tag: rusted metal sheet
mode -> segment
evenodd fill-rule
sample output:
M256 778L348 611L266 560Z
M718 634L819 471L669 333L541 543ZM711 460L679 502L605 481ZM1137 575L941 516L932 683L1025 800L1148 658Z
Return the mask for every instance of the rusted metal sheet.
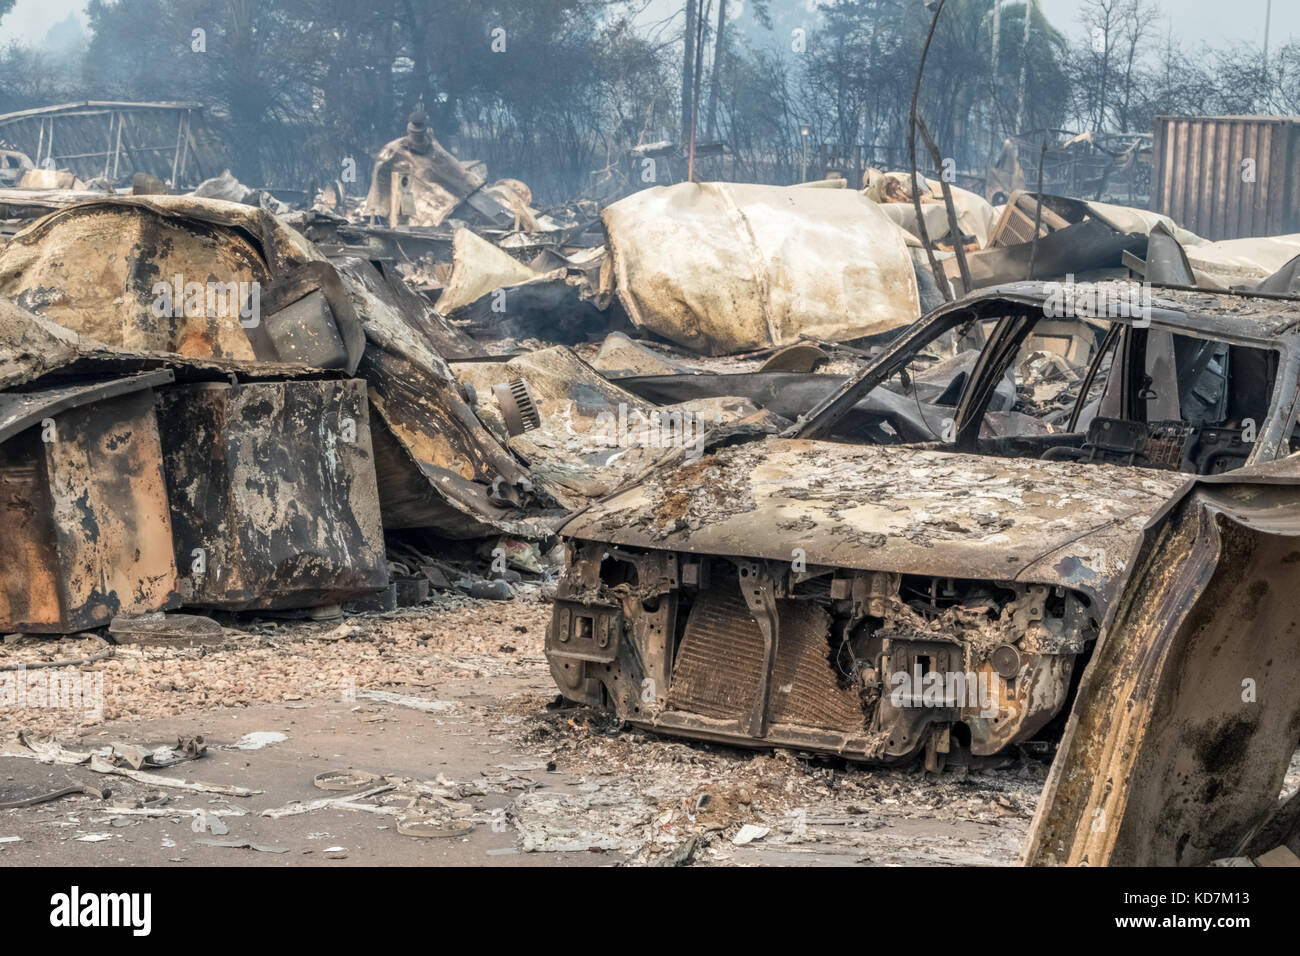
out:
M8 392L9 399L20 403L27 400L17 397L51 385L62 385L74 380L97 381L147 370L173 372L190 380L228 379L233 373L246 380L297 378L313 374L313 370L297 365L178 355L142 349L129 351L109 346L90 337L79 335L39 315L0 297L0 388L26 390Z
M458 343L460 336L440 321L424 321L423 313L405 307L404 298L384 291L372 267L344 257L335 261L348 286L354 307L364 326L368 343L357 373L367 381L371 405L375 412L374 437L385 526L390 528L427 527L454 539L499 532L529 534L522 506L532 499L529 473L478 420L440 351L441 345Z
M43 409L37 396L23 396L0 411L0 431L17 432L0 446L0 610L0 631L68 633L103 625L118 613L136 614L176 607L179 601L152 385L171 378L170 372L47 392Z
M175 380L171 370L156 370L132 376L82 384L47 388L36 391L0 393L0 443L60 412L139 390L168 384Z
M683 636L668 697L669 707L713 718L738 720L752 713L762 681L764 659L762 634L747 607L734 579L702 595L693 608ZM865 719L856 688L836 682L835 671L827 665L826 637L832 621L821 608L802 606L793 600L779 602L781 645L773 670L771 712L772 723L854 732L864 730Z
M428 342L433 351L447 361L483 356L487 354L483 346L464 332L452 326L434 310L428 299L416 292L397 274L392 265L352 256L339 256L330 260L343 279L349 293L353 298L355 312L370 322L376 321L375 313L385 312L408 317L408 323L412 330Z
M349 380L177 386L160 395L158 408L180 585L186 605L232 609L282 609L336 603L386 587L388 583L364 381Z
M37 377L45 370L85 359L132 369L163 363L238 370L241 379L307 375L312 364L341 368L367 379L377 416L376 449L381 455L386 520L396 527L430 527L459 538L496 532L529 533L521 506L530 502L528 471L483 428L466 402L441 353L472 355L482 351L439 317L395 277L382 275L371 264L342 258L337 269L297 233L258 208L189 197L157 196L105 200L64 208L32 224L0 252L0 294L13 296L36 316L0 302L0 348L17 353L12 359L0 351L0 386ZM155 315L155 283L176 278L262 289L260 321L244 327L242 314ZM43 340L59 351L47 360Z
M1209 240L1286 234L1300 231L1300 153L1297 149L1300 119L1289 117L1247 116L1156 116L1154 128L1154 155L1151 209L1167 215L1187 229Z
M1280 804L1281 785L1300 734L1300 645L1296 640L1300 603L1294 570L1300 560L1300 466L1293 458L1257 468L1200 480L1149 525L1126 588L1092 657L1024 849L1023 860L1032 865L1196 866L1221 858L1272 849L1257 842L1262 832L1281 842L1289 833L1273 824L1295 810Z
M0 253L0 293L73 331L109 345L137 351L173 352L185 355L251 360L256 356L240 323L239 304L227 315L210 314L205 300L201 309L186 308L183 294L186 284L198 283L205 293L210 277L223 283L265 284L271 276L257 241L236 229L216 230L187 216L174 216L153 206L119 200L77 204L48 215L14 237ZM159 309L157 283L171 285L179 275L182 297L178 302L170 295ZM154 203L173 198L156 196Z
M175 354L191 358L252 362L328 363L354 371L364 340L338 277L304 238L260 208L190 197L149 196L104 199L67 206L32 223L0 250L0 295L97 344L136 353ZM329 307L324 314L304 315L293 307L314 290ZM283 308L288 314L262 328L262 320ZM248 329L261 336L259 343L249 342Z

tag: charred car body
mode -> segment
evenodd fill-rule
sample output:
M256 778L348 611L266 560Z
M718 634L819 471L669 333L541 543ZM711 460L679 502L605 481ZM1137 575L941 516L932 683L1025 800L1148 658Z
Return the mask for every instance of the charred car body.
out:
M1128 580L1127 569L1145 526L1194 476L1216 474L1290 455L1300 361L1299 312L1291 300L1161 288L1149 305L1108 315L1073 315L1092 355L1065 416L991 412L989 403L1015 362L1060 316L1053 312L1053 283L1018 283L953 302L920 321L789 430L778 435L738 426L712 433L701 457L680 453L643 479L578 512L562 529L572 560L559 589L546 649L552 672L565 698L608 708L632 724L704 739L828 752L863 761L898 761L924 754L933 768L953 753L985 755L1058 731L1087 656ZM866 410L863 397L897 375L904 379L941 336L982 331L988 339L930 442L863 443L898 430ZM1133 302L1120 286L1104 284L1096 301Z

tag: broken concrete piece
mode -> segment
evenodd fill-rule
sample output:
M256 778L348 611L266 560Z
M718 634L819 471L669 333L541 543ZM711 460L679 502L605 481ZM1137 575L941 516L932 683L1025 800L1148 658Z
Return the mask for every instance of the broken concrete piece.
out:
M760 840L767 836L770 832L770 828L752 824L744 824L732 838L733 845L739 846L743 846L755 841Z

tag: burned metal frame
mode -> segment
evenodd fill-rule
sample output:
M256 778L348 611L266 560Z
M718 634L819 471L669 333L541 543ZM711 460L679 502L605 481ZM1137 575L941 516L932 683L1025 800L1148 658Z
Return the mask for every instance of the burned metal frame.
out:
M869 392L906 367L916 352L945 332L969 322L998 320L989 344L1010 339L1009 347L999 348L1000 362L993 362L994 350L986 347L968 379L953 418L956 447L969 450L973 445L991 389L1015 354L1015 349L1044 313L1050 292L1046 283L1026 282L992 288L936 310L912 327L875 360L846 381L808 413L788 434L795 438L818 438L827 435ZM1237 293L1216 293L1162 287L1150 310L1150 327L1178 334L1276 351L1282 356L1270 404L1272 414L1262 426L1247 464L1275 458L1296 420L1294 401L1288 402L1280 390L1300 374L1300 319L1294 312L1295 299L1257 298ZM1140 315L1106 315L1105 320L1122 329L1132 329ZM1263 304L1257 316L1243 316L1231 306L1253 301Z
M1147 525L1124 597L1111 608L1102 637L1088 667L1020 858L1028 865L1198 866L1220 858L1261 853L1297 838L1296 798L1280 802L1282 783L1300 734L1300 660L1293 635L1300 611L1291 571L1300 555L1300 473L1293 459L1255 469L1195 479Z
M170 178L173 183L201 181L204 169L211 171L221 168L222 157L212 142L203 120L204 107L202 103L185 101L163 102L85 101L19 111L0 115L0 131L29 154L38 167L46 163L73 167L79 177L89 180L97 176L117 179L123 158L129 165L125 168ZM151 135L166 135L175 141L155 145L132 138ZM71 149L54 150L56 140L72 144ZM165 121L174 121L174 136L161 125ZM193 165L193 176L186 177L187 167Z
M977 449L978 429L990 392L1046 310L1048 286L1025 283L961 300L930 314L781 438L740 431L709 444L698 462L676 459L573 516L560 531L571 549L570 569L560 585L546 651L557 683L568 698L611 708L622 719L644 727L745 746L782 746L830 752L869 762L909 759L923 750L930 769L942 766L957 734L972 755L989 754L1037 734L1062 712L1102 621L1131 581L1125 571L1141 527L1193 478L1158 461L1054 457L1035 448L1029 457ZM1283 455L1300 400L1300 339L1294 306L1246 296L1164 291L1149 314L1108 316L1107 339L1143 337L1149 329L1273 352L1279 357L1267 413L1247 462L1256 469ZM812 441L936 337L966 323L997 321L958 401L955 442L895 445ZM990 681L997 717L973 707L897 705L879 675L914 670ZM915 619L914 594L929 586L929 607L945 623L936 631ZM838 642L852 641L850 677L827 657ZM784 558L793 543L800 545L799 568Z
M610 708L634 725L743 746L784 746L835 753L854 760L885 763L909 759L924 748L928 766L937 767L951 748L946 726L954 721L978 728L970 744L976 754L990 754L1045 725L1065 701L1074 662L1087 640L1087 601L1076 600L1066 618L1052 617L1058 636L1027 639L995 673L985 665L982 679L1008 689L1004 679L1023 671L1021 681L1006 699L1016 702L1003 724L962 699L943 707L920 706L920 688L912 705L893 706L888 692L872 692L878 719L857 710L858 688L837 685L825 664L824 630L833 623L826 610L808 598L825 590L852 618L834 621L843 641L866 615L888 616L902 577L896 573L846 570L817 565L796 573L784 562L607 547L588 541L575 543L574 572L561 583L546 652L556 681L567 697ZM885 643L885 660L910 673L919 658L948 660L941 673L970 664L958 643L901 637ZM1007 609L1007 626L1024 627L1043 618L1050 589L1041 585L1007 585L1017 596ZM610 566L632 568L617 585L605 579ZM691 609L683 630L681 618L687 605Z

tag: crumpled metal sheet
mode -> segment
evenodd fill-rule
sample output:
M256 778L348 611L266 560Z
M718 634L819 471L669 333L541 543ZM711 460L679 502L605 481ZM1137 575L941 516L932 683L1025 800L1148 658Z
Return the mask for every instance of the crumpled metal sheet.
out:
M1251 844L1277 814L1282 782L1300 734L1300 648L1295 631L1300 620L1300 589L1295 588L1295 568L1300 565L1300 464L1295 458L1194 481L1148 524L1121 599L1115 603L1087 670L1021 857L1030 865L1194 866L1260 849Z
M532 484L528 472L478 420L436 344L452 337L451 329L421 320L422 315L400 307L391 295L382 295L373 275L359 261L335 260L346 281L368 342L357 373L367 381L370 404L375 414L372 425L384 522L388 528L430 528L452 538L478 537L498 532L534 537L551 532L527 525L524 506L532 502Z
M78 334L0 297L0 390L40 387L56 382L61 385L82 376L96 379L153 370L170 369L182 377L208 379L236 374L245 380L295 378L319 375L320 371L295 364L182 355L171 353L109 346L89 336Z
M622 321L620 312L604 314L609 298L599 295L598 286L603 250L598 248L571 259L556 255L543 258L559 260L555 266L539 272L466 229L457 230L453 253L454 267L450 280L439 297L436 308L451 323L465 327L484 338L519 338L540 337L550 341L583 342L589 332L607 328L612 321Z
M25 383L74 360L84 347L76 334L51 321L40 317L0 297L0 388L8 388Z
M169 370L156 370L118 379L75 384L36 391L0 393L0 444L40 422L66 410L142 389L172 383L175 375Z
M477 414L507 446L526 462L537 485L567 509L578 508L645 472L673 448L698 444L710 429L757 413L757 406L742 398L709 395L694 401L656 407L606 379L567 347L558 346L517 356L505 362L459 362L453 366L457 378L477 393ZM525 381L540 414L540 426L509 437L499 406L492 394L493 386L517 379Z
M446 315L496 290L533 279L537 274L533 269L467 229L461 228L455 232L453 240L453 270L448 283L439 296L436 307L440 313Z
M395 503L384 515L396 527L430 527L458 537L529 531L519 507L528 502L528 472L483 428L461 396L442 355L470 356L483 350L449 325L397 279L358 259L325 260L313 245L279 219L253 207L209 199L161 196L105 200L65 207L30 226L0 256L0 295L16 295L31 308L0 307L0 387L32 380L53 369L84 371L98 363L119 370L166 366L236 370L242 378L317 375L309 363L327 363L366 378L377 415L375 442L385 499ZM284 306L248 335L236 316L157 319L152 313L153 284L177 274L189 281L267 282L265 305Z
M351 256L342 256L330 259L352 297L355 312L369 325L378 331L396 324L404 325L445 361L449 361L487 355L482 345L462 331L450 325L434 309L427 299L408 286L389 264Z
M1234 239L1199 243L1183 243L1198 284L1213 287L1226 288L1236 285L1253 285L1273 274L1300 252L1300 235L1277 236Z
M252 206L191 197L153 196L104 199L72 205L47 215L13 237L0 252L0 294L70 329L109 345L134 350L251 361L256 356L237 315L157 318L153 313L155 282L171 282L177 274L187 282L266 282L295 265L321 258L307 242L281 221Z
M76 204L44 217L19 234L0 255L0 294L68 330L81 351L99 347L132 355L174 355L190 359L356 370L365 338L339 276L311 245L277 218L239 204L197 197L119 197ZM204 288L203 314L155 314L159 282L169 286L173 311L186 312L185 286L195 283ZM220 282L224 306L232 307L232 314L216 314L208 297ZM257 315L240 316L237 309L256 287ZM0 320L0 348L4 345L4 320ZM226 288L235 295L226 301Z
M998 213L981 195L950 185L958 228L962 235L973 237L978 248L986 247L997 221ZM906 199L885 197L879 189L873 190L869 187L865 191L866 196L881 205L881 211L909 234L908 244L920 246L915 207L908 192ZM927 232L932 241L954 242L954 238L949 236L947 212L942 200L942 188L936 181L926 179L928 192L924 195L921 208ZM905 193L909 174L885 174L901 176Z
M390 217L392 201L392 178L395 173L404 173L413 208L406 210L411 226L432 227L441 224L460 202L484 185L484 178L455 158L430 134L422 144L408 134L387 143L377 156L372 172L370 189L360 212L367 217Z
M359 363L365 344L364 332L342 280L332 265L324 261L312 261L290 270L272 281L261 295L260 312L255 323L246 327L246 334L258 359L292 363L320 369L342 369L353 375Z
M606 207L602 217L609 243L611 268L602 276L602 288L613 287L632 322L696 351L717 355L790 344L800 338L844 340L886 332L914 321L921 312L916 276L903 234L875 204L857 192L724 183L684 183L644 190Z

